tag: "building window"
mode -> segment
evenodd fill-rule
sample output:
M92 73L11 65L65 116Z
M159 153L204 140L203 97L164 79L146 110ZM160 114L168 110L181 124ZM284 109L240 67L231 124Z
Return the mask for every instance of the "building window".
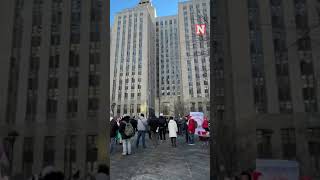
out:
M76 114L78 110L78 103L77 99L69 99L67 105L67 109L68 117L72 118L76 117Z
M65 163L64 165L67 178L68 177L72 175L68 173L73 171L71 170L75 168L76 168L76 164L77 150L76 152L77 146L77 136L75 135L67 135L69 136L65 136L65 145L64 143L65 150L64 148L65 156Z
M309 142L308 144L309 152L311 160L311 164L312 168L314 171L315 172L319 171L320 169L320 143L318 142Z
M117 115L120 115L121 110L121 106L119 105L117 105Z
M261 129L256 131L257 139L257 149L258 157L261 158L272 158L272 150L271 141L272 131L268 130Z
M44 142L44 146L43 163L43 167L50 166L54 166L55 152L55 137L53 136L46 136Z
M33 159L34 155L33 153L34 151L34 141L32 137L26 137L24 138L23 147L23 171L24 177L30 177L32 174Z
M87 172L93 172L96 166L97 166L98 152L97 139L97 135L88 135L87 138L87 143L86 150L87 148L86 159L86 168Z
M292 159L296 157L296 144L295 129L291 128L287 129L281 129L282 148L283 156L284 158L288 159Z
M139 104L137 104L137 113L140 113L141 111L141 105Z
M127 105L125 104L123 108L123 113L126 114L127 114Z
M89 76L89 86L91 87L95 87L99 86L100 82L100 78L99 75L92 74L90 75Z
M195 103L193 102L192 101L191 106L190 108L191 112L195 112L196 110Z
M130 107L130 114L133 114L134 112L134 104L131 104Z
M55 114L57 113L57 100L53 99L48 99L47 102L47 116L48 118L52 117L52 114L55 118Z
M89 98L88 101L88 109L89 113L91 111L97 111L99 108L99 99L97 98Z
M198 108L199 112L203 112L203 109L202 102L198 102Z
M308 137L311 138L320 138L320 127L315 127L311 128L308 128Z

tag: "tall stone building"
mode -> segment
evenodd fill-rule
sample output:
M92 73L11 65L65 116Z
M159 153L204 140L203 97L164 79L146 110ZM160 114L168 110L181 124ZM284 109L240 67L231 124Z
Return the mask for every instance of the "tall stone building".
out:
M133 8L123 10L116 15L112 29L111 60L110 75L112 80L110 89L112 102L111 107L115 115L119 115L128 114L135 115L141 112L149 114L160 113L167 115L183 115L191 111L202 111L208 114L210 108L209 103L209 76L210 72L209 65L209 14L209 0L179 2L178 15L160 17L156 17L155 10L152 6L150 0L141 0L137 6ZM207 24L207 33L203 36L196 35L194 26L197 24Z
M116 14L113 25L111 35L110 70L110 79L111 83L110 90L111 105L115 115L121 115L125 114L138 115L139 113L154 114L155 110L155 98L156 94L155 71L155 25L155 10L149 0L141 0L136 7L124 10Z
M196 111L204 112L206 116L210 111L210 76L210 37L210 0L193 0L191 1L179 2L178 9L179 35L181 74L181 78L182 94L185 112ZM196 35L196 24L205 24L207 29L205 35Z
M25 179L33 173L39 173L44 166L52 165L65 172L67 178L77 168L84 174L94 171L98 163L108 163L107 151L106 122L106 107L108 107L108 69L104 68L108 66L108 27L106 23L107 1L97 0L15 0L13 1L2 1L0 9L2 13L1 20L1 55L0 124L0 136L5 145L12 167L12 174L23 174ZM12 149L7 137L12 131L16 131L18 135Z
M216 145L211 149L214 156L212 164L217 175L230 174L255 167L255 159L281 159L298 161L302 175L306 175L319 178L320 146L320 116L319 111L320 95L320 71L319 54L320 46L316 43L319 36L319 12L320 2L313 0L272 0L268 1L252 0L244 1L222 0L216 0L211 7L216 9L216 15L211 20L215 28L212 36L213 50L211 54L213 58L212 71L213 95L212 93L215 134L214 138ZM223 93L218 93L221 89Z
M173 115L184 114L183 109L177 106L181 106L182 95L181 78L181 69L179 47L179 37L178 20L177 16L167 16L163 17L156 17L156 62L157 94L159 99L157 104L159 111L164 113L166 115Z

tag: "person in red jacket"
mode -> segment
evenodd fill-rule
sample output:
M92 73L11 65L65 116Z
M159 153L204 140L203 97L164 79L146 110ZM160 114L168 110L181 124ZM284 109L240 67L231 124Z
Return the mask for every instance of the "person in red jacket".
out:
M209 122L207 118L208 117L204 117L204 122L203 120L202 128L205 129L208 133L209 129L209 124L208 126Z
M188 129L189 141L189 145L194 145L194 135L196 127L195 128L196 124L195 121L191 116L188 121Z

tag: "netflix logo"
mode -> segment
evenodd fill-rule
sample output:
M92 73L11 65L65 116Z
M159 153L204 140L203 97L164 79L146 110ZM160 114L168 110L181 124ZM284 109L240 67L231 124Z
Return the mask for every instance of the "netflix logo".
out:
M196 24L195 26L197 36L198 35L204 35L206 32L206 24Z

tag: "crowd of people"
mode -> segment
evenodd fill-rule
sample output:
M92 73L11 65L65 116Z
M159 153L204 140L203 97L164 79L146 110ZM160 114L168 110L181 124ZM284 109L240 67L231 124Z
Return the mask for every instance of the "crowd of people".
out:
M132 152L132 141L138 150L140 144L142 144L142 148L147 148L146 141L146 134L148 134L150 140L152 145L149 145L153 148L156 148L159 144L166 141L167 132L171 142L171 146L176 149L177 145L177 139L178 135L182 136L185 135L186 143L190 145L194 145L195 139L194 141L196 128L201 126L205 130L198 133L199 140L204 142L205 145L208 145L209 137L209 120L205 117L202 124L198 124L196 120L192 116L188 115L183 118L179 118L169 117L168 119L161 114L160 113L160 117L152 116L147 119L143 113L136 117L132 117L128 115L123 115L122 117L114 118L110 117L110 153L113 153L116 144L122 144L123 150L121 155L130 155Z

